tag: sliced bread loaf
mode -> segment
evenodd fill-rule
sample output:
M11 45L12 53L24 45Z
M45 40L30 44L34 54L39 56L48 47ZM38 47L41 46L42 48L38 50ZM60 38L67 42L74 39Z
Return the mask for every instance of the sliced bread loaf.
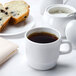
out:
M5 28L6 27L8 22L9 22L11 15L10 17L8 13L4 8L3 6L0 2L0 32L2 32Z
M4 8L5 6L5 8L11 16L10 23L12 24L16 24L24 20L28 17L29 13L29 5L24 1L10 1L12 2L5 3Z

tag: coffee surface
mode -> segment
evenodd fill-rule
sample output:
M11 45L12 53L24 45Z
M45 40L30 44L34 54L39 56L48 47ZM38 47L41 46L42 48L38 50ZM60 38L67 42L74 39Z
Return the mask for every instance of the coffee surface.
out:
M59 39L58 38L56 35L49 33L45 32L41 32L39 33L33 33L28 36L28 39L34 42L41 43L48 43L53 42Z

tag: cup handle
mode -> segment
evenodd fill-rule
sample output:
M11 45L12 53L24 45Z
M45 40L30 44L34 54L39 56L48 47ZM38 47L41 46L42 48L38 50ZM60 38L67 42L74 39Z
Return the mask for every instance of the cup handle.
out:
M64 4L65 4L70 0L65 0Z
M65 52L64 51L60 51L60 55L62 55L70 53L72 50L72 46L70 42L65 40L62 40L62 44L60 45L64 44L68 44L69 45L69 49Z

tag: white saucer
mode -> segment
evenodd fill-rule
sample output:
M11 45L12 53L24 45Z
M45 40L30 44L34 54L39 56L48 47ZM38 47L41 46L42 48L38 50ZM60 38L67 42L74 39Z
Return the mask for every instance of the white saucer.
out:
M0 33L0 36L9 36L16 35L24 33L28 30L32 28L33 26L34 28L35 23L32 16L30 16L27 18L28 19L15 25L11 25L9 24L4 32Z

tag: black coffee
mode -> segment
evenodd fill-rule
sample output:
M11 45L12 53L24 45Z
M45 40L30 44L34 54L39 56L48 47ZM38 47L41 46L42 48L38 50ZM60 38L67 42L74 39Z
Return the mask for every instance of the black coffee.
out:
M41 32L39 33L33 33L28 36L28 40L29 39L34 42L41 43L48 43L53 42L59 39L58 38L56 35L49 33L45 32Z

